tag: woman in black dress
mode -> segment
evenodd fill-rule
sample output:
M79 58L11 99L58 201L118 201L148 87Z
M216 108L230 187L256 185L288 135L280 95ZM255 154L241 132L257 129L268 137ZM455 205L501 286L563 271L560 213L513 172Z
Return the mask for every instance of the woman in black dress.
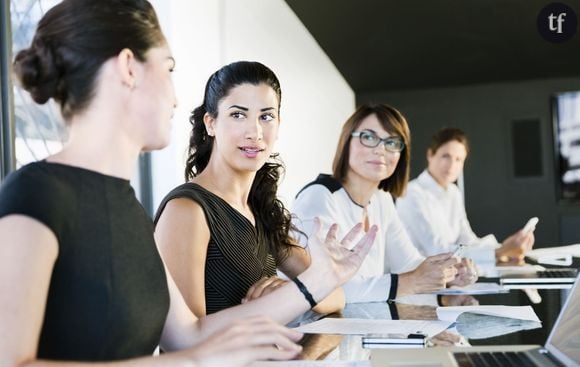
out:
M137 201L129 183L140 152L162 148L168 144L171 118L177 101L170 75L175 63L152 7L146 0L64 0L45 14L39 24L31 46L17 54L13 65L15 74L23 88L29 91L36 102L43 103L52 98L60 105L63 116L69 127L69 139L63 150L45 160L27 165L10 175L0 191L0 365L27 366L90 362L114 362L118 365L208 365L241 366L257 359L289 359L301 349L293 343L301 336L263 317L250 317L260 314L260 307L246 305L199 320L189 311L157 251L153 236L153 225ZM337 261L320 261L330 278L323 287L312 288L316 296L327 294L344 280L339 270L351 275L366 252L371 235L357 253L346 259L337 259L344 251L331 236L326 240ZM291 318L309 307L297 287L287 286L278 291L282 312ZM149 357L159 343L165 351L182 350L155 358Z

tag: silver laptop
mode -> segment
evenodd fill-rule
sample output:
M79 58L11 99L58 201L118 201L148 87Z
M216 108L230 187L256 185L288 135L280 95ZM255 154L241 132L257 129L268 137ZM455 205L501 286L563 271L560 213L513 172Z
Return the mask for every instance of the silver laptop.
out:
M553 366L580 367L580 277L577 277L569 296L548 338L544 348L529 345L489 346L463 348L459 347L448 348L438 347L425 349L405 350L394 350L376 349L371 352L371 362L374 367L396 367L409 366L434 367L439 366L452 367L475 366Z
M507 273L502 274L500 278L500 284L507 288L559 288L570 288L574 282L578 273L577 269L571 268L560 268L556 269L548 269L525 273L521 272L511 274Z

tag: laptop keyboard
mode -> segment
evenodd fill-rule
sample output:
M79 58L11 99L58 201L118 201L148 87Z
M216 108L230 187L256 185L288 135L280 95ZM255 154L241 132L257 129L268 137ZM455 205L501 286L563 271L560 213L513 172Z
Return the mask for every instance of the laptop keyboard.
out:
M539 278L575 278L577 274L577 270L575 269L545 269L547 270L539 271L537 274Z
M463 352L453 353L453 354L459 367L490 367L503 366L526 367L535 367L537 366L528 356L525 352L469 352L467 353Z

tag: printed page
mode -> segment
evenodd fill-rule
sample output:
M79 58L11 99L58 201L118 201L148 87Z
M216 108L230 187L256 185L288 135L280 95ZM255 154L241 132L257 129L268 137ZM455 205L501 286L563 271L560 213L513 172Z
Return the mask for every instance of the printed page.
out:
M464 306L442 307L437 307L437 315L440 320L445 320L451 322L455 322L460 314L464 312L469 312L479 314L516 319L533 321L537 322L541 322L531 306L502 306L488 305L486 306Z
M326 318L321 320L295 328L295 330L305 333L322 334L356 335L377 334L425 334L428 338L436 335L448 328L452 322L447 321L425 320L383 320Z
M481 282L462 287L451 287L442 289L434 293L441 295L468 295L489 294L506 293L510 291L497 283Z
M295 367L371 367L371 364L369 360L363 361L316 361L301 360L297 361L264 361L254 362L250 367L278 367L282 366Z

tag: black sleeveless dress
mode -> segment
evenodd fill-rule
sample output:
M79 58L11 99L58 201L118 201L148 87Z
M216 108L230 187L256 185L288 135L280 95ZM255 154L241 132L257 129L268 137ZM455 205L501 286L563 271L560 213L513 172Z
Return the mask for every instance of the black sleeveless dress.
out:
M262 277L276 275L276 262L270 252L261 222L256 216L256 227L243 215L218 196L198 185L193 183L187 183L177 187L166 196L160 205L155 218L156 224L169 200L177 198L187 198L199 204L203 209L210 232L205 268L205 289L206 313L210 314L240 304L250 287Z
M151 355L159 342L169 308L169 297L166 274L153 237L153 223L137 200L129 181L80 168L42 161L27 165L10 175L4 182L0 191L0 217L12 214L20 214L36 219L52 230L58 241L58 255L52 272L38 348L37 358L76 361L110 361Z

